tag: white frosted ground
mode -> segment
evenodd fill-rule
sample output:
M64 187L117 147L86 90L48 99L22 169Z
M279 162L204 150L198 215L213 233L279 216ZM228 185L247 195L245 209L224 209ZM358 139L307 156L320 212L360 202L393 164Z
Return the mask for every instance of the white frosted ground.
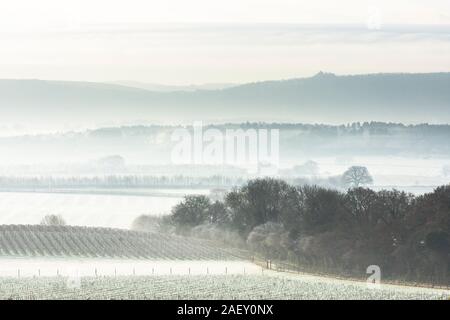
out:
M323 277L314 275L286 273L283 272L265 271L264 274L279 278L283 280L288 280L301 281L309 284L312 288L317 287L317 298L331 298L331 294L328 292L320 292L319 288L334 288L338 290L337 292L333 293L334 299L345 299L352 295L351 291L361 290L375 293L376 296L383 296L384 292L386 294L386 298L391 297L397 297L401 299L404 297L411 295L422 296L433 296L443 298L445 299L450 298L450 290L409 286L388 284L373 285L362 281L356 281L339 279L335 279L331 277ZM351 297L351 299L358 299L358 297ZM311 292L307 293L304 293L311 295ZM340 293L342 297L338 297ZM363 299L366 297L361 297L359 298Z
M242 274L262 274L262 268L249 262L235 261L183 261L169 260L163 261L108 259L88 259L66 258L10 258L0 258L0 277L17 277L54 276L58 275L65 276L95 276L96 271L98 276L131 275L139 275L143 276L150 275L209 275Z
M129 228L133 220L138 216L143 214L156 215L161 215L170 213L171 208L182 200L182 196L159 197L147 196L113 195L67 194L30 193L0 192L0 224L39 224L41 220L45 215L52 214L60 214L69 225L78 226L106 227L115 228Z
M443 166L450 165L450 159L446 158L422 158L418 157L414 158L410 157L392 156L371 156L365 157L358 156L341 159L338 159L334 157L319 157L311 159L318 163L320 168L320 173L325 175L329 174L333 175L338 174L342 174L349 166L356 165L366 166L373 175L389 175L394 176L398 175L411 176L424 176L435 177L441 175Z
M374 299L449 299L450 290L446 290L390 285L382 285L378 288L373 288L365 283L299 274L280 273L266 270L247 262L211 261L158 261L78 259L10 259L0 259L0 296L4 298L63 299L203 299ZM70 286L75 279L81 280L76 288ZM39 277L36 268L41 268ZM20 275L16 269L21 266ZM55 277L58 269L59 277Z

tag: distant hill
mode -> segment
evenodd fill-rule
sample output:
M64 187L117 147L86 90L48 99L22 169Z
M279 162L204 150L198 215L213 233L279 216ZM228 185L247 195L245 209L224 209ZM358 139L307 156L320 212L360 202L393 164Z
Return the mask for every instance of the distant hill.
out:
M30 127L50 130L54 128L61 130L69 128L118 124L155 123L189 123L195 120L224 122L229 121L278 121L328 123L344 123L356 121L378 121L412 123L424 122L437 123L450 123L450 73L410 74L380 74L345 76L324 73L320 73L313 77L278 81L270 81L247 84L220 90L204 90L188 92L159 92L119 85L81 82L71 82L28 80L0 80L0 126Z
M185 238L179 236L123 230L119 229L98 228L63 226L19 225L0 225L0 256L28 256L87 257L122 258L166 259L189 260L234 260L238 258L227 250L218 247L205 240Z

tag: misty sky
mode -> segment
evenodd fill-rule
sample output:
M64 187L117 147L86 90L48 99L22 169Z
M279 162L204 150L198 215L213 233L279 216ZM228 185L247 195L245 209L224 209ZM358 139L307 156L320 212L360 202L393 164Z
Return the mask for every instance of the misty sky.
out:
M344 74L383 72L425 72L450 71L450 0L394 0L370 1L352 0L336 1L316 0L312 1L298 0L163 0L76 0L0 1L0 78L28 78L99 81L134 80L153 83L178 84L221 82L236 83L269 79L278 79L312 75L320 70Z

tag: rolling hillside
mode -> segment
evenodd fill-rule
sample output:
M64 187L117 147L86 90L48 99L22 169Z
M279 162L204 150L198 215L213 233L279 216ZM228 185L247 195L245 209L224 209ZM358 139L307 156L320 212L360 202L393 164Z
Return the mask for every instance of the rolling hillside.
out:
M130 258L162 260L168 259L175 260L233 260L238 257L230 251L222 249L207 241L170 235L140 232L117 229L59 226L21 225L1 225L0 230L0 256L34 256L43 257L47 256L64 257L79 257Z
M315 77L253 83L220 90L205 90L190 92L158 92L118 85L93 83L28 80L0 80L0 126L21 126L25 128L62 130L69 122L72 127L81 126L98 126L102 124L150 123L167 122L189 123L194 120L211 121L281 121L335 123L343 123L355 121L381 121L411 123L424 122L441 123L450 122L450 112L448 108L450 104L450 73L414 74L382 74L341 76L325 73L318 73Z

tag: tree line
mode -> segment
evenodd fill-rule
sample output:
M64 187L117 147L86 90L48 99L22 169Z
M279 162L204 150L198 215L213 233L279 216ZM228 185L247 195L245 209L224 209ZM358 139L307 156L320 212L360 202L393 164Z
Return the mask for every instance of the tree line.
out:
M177 187L216 187L223 186L240 185L244 183L244 178L236 177L229 177L221 175L215 175L204 177L201 176L197 177L181 175L164 176L148 175L107 175L103 176L87 176L83 177L79 176L60 177L50 176L23 177L17 176L0 176L0 189L26 189L30 188L43 189L72 188L87 188L91 187L102 188L158 188L162 187L166 188Z
M213 201L206 196L188 196L174 208L170 217L165 220L179 233L210 237L217 240L236 241L266 258L292 262L318 270L356 276L366 275L367 266L376 265L380 267L384 276L397 279L450 284L450 185L437 188L433 193L417 196L396 190L383 190L378 192L358 186L345 192L316 186L293 186L282 180L266 178L252 180L228 193L223 201Z

